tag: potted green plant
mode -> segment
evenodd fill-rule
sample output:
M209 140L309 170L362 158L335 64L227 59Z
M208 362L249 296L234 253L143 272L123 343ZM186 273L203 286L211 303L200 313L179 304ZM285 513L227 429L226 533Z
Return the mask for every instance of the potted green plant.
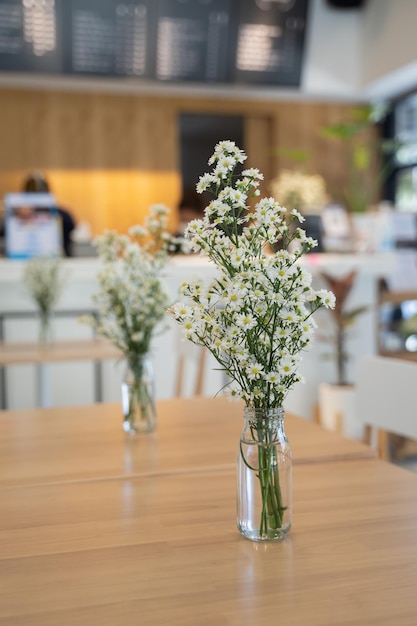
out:
M384 138L381 132L381 124L387 114L386 107L369 104L354 108L349 119L326 126L321 130L321 134L330 140L338 140L344 142L346 149L346 164L347 180L337 189L331 189L332 196L345 207L351 217L351 223L352 235L355 242L355 249L359 252L370 252L382 245L376 238L383 226L384 215L375 210L381 201L383 185L392 169L392 156L400 144L397 140Z
M384 118L387 112L385 108L372 105L366 105L352 109L351 119L325 126L321 131L324 137L342 141L346 144L347 168L348 177L346 185L342 186L340 192L332 189L334 197L342 202L350 213L358 214L366 212L379 201L381 188L390 170L389 157L393 152L398 143L397 141L383 138L378 126Z

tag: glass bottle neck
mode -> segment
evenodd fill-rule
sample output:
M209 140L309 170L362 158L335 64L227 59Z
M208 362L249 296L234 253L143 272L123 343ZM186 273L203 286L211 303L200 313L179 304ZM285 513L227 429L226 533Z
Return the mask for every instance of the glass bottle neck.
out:
M142 377L146 371L148 374L152 369L150 354L148 353L134 354L128 353L125 355L126 359L127 369L127 377L132 376L137 379Z
M283 407L274 408L270 409L262 409L251 407L246 406L244 409L244 417L245 423L259 423L259 424L272 422L281 423L283 422L285 415Z
M248 443L269 444L286 440L286 436L284 428L284 411L283 407L266 410L262 409L256 409L252 407L245 407L244 412L244 427L242 435L242 440Z

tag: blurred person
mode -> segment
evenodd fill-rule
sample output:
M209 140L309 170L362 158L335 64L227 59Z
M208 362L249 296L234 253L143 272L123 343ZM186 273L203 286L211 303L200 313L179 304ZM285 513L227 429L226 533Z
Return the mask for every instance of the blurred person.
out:
M56 209L60 217L62 228L62 243L65 256L70 257L72 256L71 240L71 233L75 230L76 224L74 219L69 211L61 207L57 206ZM28 193L51 193L49 185L45 177L40 172L36 172L30 174L25 180L23 184L22 191Z

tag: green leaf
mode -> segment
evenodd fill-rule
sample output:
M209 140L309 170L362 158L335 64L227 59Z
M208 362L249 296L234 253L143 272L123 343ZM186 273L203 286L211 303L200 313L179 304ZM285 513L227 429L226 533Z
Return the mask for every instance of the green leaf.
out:
M343 312L342 314L342 318L343 322L347 325L354 322L356 317L367 311L370 308L367 306L361 306L347 312Z

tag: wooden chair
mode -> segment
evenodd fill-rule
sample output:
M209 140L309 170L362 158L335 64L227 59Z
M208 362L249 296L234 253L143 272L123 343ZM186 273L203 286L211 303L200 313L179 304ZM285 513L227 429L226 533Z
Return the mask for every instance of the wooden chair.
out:
M199 396L203 394L204 380L207 352L207 348L196 346L189 341L182 338L178 332L178 338L177 345L178 355L177 368L174 393L175 397L182 397L188 394ZM190 380L190 378L192 383L188 384Z
M402 437L417 439L417 363L396 358L383 357L384 356L364 356L358 364L356 387L356 402L358 417L366 426L366 439L368 443L377 447L382 458L389 459L388 442L387 433L393 433Z

